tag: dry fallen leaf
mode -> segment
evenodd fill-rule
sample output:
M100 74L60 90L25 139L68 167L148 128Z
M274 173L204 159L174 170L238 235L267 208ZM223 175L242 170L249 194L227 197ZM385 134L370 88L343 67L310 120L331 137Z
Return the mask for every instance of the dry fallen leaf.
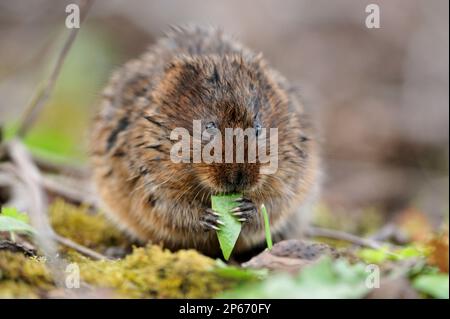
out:
M411 241L416 242L424 242L429 239L430 235L433 231L433 228L430 223L425 213L415 208L411 207L406 209L397 217L396 222L397 226L409 237Z
M437 267L443 272L449 273L449 232L447 226L444 231L439 234L434 236L427 242L427 246L428 246L430 250L430 254L428 258L428 262L432 265Z

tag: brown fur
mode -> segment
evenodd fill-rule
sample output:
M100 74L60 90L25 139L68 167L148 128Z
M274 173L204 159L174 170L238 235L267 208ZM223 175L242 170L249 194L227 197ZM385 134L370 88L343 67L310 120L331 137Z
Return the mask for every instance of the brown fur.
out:
M94 124L91 140L92 160L97 187L106 209L121 228L138 239L163 244L170 249L195 248L207 254L216 255L220 250L215 232L204 232L199 225L199 219L210 205L210 196L221 192L240 191L258 207L264 202L270 213L272 229L277 238L292 237L302 226L298 220L306 214L305 208L316 192L319 168L316 142L309 122L296 93L284 78L267 66L264 60L217 30L199 28L175 29L138 59L129 62L114 74L103 94L102 102ZM197 164L173 163L168 156L174 142L169 139L170 131L176 127L184 127L192 132L192 119L218 122L220 130L225 127L253 127L256 115L265 128L278 128L279 140L279 156L278 171L272 175L260 175L260 163L226 164ZM243 227L235 252L243 252L264 241L263 221L259 214ZM237 173L244 176L239 188L229 189Z

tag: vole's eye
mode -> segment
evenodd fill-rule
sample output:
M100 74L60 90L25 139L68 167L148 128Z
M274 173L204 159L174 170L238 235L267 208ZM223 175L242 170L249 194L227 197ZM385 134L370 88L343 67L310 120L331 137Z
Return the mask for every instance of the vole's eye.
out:
M216 129L217 127L215 122L210 122L206 124L205 128L208 129Z
M257 123L255 126L255 132L256 136L259 136L261 134L262 128L261 124Z

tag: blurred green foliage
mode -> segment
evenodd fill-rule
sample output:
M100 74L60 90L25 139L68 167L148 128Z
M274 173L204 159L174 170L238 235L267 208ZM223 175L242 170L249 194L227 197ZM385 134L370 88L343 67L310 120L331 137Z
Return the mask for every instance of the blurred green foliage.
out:
M395 249L389 249L389 247L385 247L378 249L363 248L358 251L357 254L361 259L368 263L380 264L386 261L390 260L395 261L404 260L409 258L420 257L425 257L426 253L425 248L422 248L415 245L408 246Z
M12 207L3 207L0 211L0 232L9 232L14 242L14 233L18 233L31 234L35 232L34 228L29 224L28 215L21 213L16 209Z
M416 277L413 282L413 287L419 291L425 294L434 298L447 299L449 298L449 275L441 273L437 273L433 274L424 274Z
M311 299L332 298L360 298L370 291L365 285L367 275L364 264L360 263L352 265L344 260L333 261L329 258L325 258L317 264L307 267L294 277L286 273L278 273L273 275L258 283L251 283L243 285L233 290L228 291L221 295L220 298L305 298Z
M114 46L108 35L88 28L80 33L70 50L49 101L41 113L33 128L25 138L25 142L33 153L55 159L82 161L86 161L86 150L90 120L93 115L96 100L111 71L118 62L119 52ZM18 123L7 123L5 135L7 138L13 135ZM50 69L57 60L57 49L54 56L48 60ZM54 47L60 48L63 42Z

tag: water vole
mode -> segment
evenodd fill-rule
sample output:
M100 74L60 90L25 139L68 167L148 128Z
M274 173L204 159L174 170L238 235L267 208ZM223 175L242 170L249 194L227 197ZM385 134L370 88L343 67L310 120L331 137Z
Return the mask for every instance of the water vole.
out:
M211 208L210 196L219 193L243 193L235 214L244 224L235 252L244 252L264 242L264 225L257 208L264 202L269 212L274 239L294 237L304 225L309 204L317 194L319 171L318 149L313 130L296 92L286 79L268 66L264 59L216 29L190 27L173 29L140 57L127 63L111 77L109 84L103 93L100 107L94 122L90 145L95 182L106 210L119 227L139 240L160 243L169 249L195 248L208 255L218 255L220 250L214 229L221 225ZM171 131L178 127L186 128L192 134L194 120L201 120L205 128L213 127L222 133L225 128L255 128L256 132L263 128L278 128L278 168L274 174L261 174L261 163L175 163L170 157L170 150L174 143L170 138Z

